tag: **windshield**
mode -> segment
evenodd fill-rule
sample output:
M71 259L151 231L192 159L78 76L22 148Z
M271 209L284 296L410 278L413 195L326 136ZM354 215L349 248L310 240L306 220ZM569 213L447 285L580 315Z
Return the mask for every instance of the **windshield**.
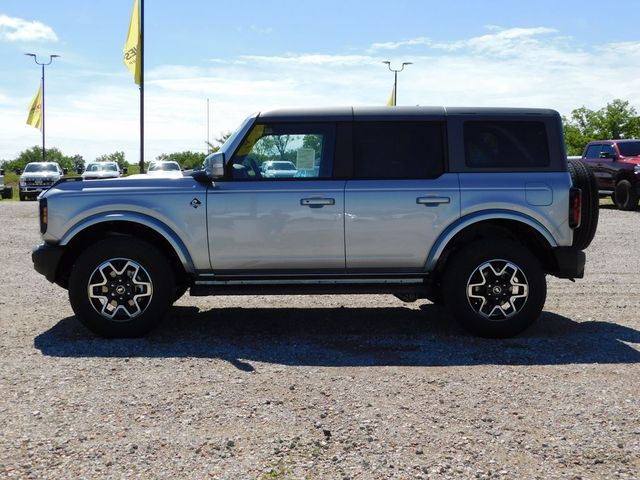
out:
M296 170L295 166L290 162L273 162L271 167L275 170L287 170L291 171L292 170Z
M117 171L117 167L115 164L105 163L92 163L87 166L86 171L89 172L109 171L114 172L112 171Z
M47 164L37 163L28 164L25 168L24 172L50 172L57 173L58 171L57 165L52 163Z
M164 163L155 163L150 165L149 167L149 171L179 171L180 167L178 163L174 162L166 162Z
M632 142L622 142L617 144L621 155L626 156L640 156L640 141L634 141Z
M253 114L244 120L240 126L236 130L233 134L231 134L220 148L219 152L220 151L226 154L228 149L234 142L240 133L244 131L246 126L256 118L256 114Z

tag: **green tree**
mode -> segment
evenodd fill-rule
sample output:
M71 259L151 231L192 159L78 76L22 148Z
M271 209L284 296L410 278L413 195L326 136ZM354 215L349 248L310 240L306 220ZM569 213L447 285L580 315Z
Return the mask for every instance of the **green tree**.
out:
M23 170L27 163L34 162L38 162L42 161L42 148L39 146L35 146L21 152L15 160L4 161L3 168L8 171ZM73 157L67 157L57 148L46 148L46 161L56 162L63 168L68 168L71 172L75 167Z
M94 160L97 162L104 162L108 161L112 162L116 162L121 170L124 168L129 166L125 158L125 153L121 151L117 151L109 154L104 154L99 156Z
M604 107L596 111L591 110L583 106L572 111L570 119L563 118L565 139L567 146L567 154L572 155L580 155L588 142L597 140L627 138L636 138L640 136L640 119L635 108L630 105L629 101L624 101L620 99L615 99Z

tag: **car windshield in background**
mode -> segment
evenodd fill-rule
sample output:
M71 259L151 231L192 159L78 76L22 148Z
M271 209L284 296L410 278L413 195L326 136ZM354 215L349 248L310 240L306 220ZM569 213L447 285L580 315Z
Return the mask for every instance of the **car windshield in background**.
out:
M57 173L58 171L57 166L54 164L30 164L28 165L27 165L24 171L27 172L53 172Z
M167 163L153 164L149 166L149 171L178 171L180 170L180 166L176 163L170 162L172 163Z
M105 164L96 163L92 164L89 164L86 170L88 172L110 171L117 171L117 169L116 165L112 164Z
M288 171L296 170L295 166L290 162L273 162L271 167L275 170L290 170Z
M640 141L636 142L622 142L618 143L618 147L621 155L626 156L640 156Z

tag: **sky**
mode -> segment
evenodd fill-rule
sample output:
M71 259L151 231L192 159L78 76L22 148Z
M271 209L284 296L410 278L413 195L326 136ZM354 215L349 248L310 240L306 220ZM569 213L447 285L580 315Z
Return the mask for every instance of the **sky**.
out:
M595 110L620 97L640 111L640 0L602 2L593 0L481 0L396 0L392 3L350 0L316 2L284 0L263 1L145 0L145 161L163 153L207 150L207 98L210 105L210 140L236 128L252 112L289 107L386 105L393 87L393 75L382 62L388 60L396 69L404 62L414 62L398 75L397 105L551 107L566 116L581 105ZM24 150L41 144L41 131L26 125L27 111L40 82L41 70L26 53L38 53L38 61L47 61L50 54L62 55L46 68L46 146L59 148L67 155L81 154L86 161L116 151L124 151L129 163L139 161L139 91L121 58L134 0L0 0L0 160L11 160Z

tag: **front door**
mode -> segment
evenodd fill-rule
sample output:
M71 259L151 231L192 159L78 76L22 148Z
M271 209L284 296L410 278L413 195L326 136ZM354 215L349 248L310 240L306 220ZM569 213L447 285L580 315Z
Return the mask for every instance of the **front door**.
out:
M332 179L334 127L328 124L256 124L228 163L225 180L215 182L208 191L207 208L210 257L214 273L232 270L236 273L266 270L298 271L323 269L344 270L345 264L344 235L344 181Z

